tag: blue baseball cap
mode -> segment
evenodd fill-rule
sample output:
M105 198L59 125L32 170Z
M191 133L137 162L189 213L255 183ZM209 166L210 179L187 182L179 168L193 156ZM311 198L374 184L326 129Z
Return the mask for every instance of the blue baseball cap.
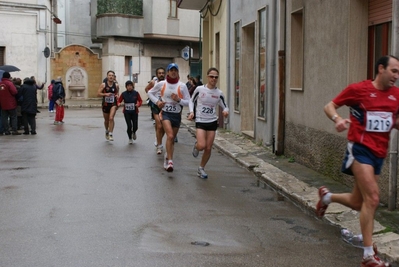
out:
M175 63L170 63L167 67L167 71L171 70L173 68L177 68L175 69L179 70L179 68L177 64Z

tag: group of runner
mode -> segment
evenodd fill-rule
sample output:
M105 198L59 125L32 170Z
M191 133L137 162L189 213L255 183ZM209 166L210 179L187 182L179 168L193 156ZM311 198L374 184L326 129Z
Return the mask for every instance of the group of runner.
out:
M384 159L386 157L390 133L393 128L399 129L399 89L394 85L399 77L399 59L393 56L384 56L377 60L375 67L375 80L368 80L350 85L325 106L324 110L327 116L334 122L337 132L348 130L348 142L345 158L342 165L342 172L354 176L354 187L352 193L331 193L325 186L319 187L319 200L316 206L316 213L319 217L323 217L330 203L339 203L361 212L359 218L364 246L364 250L361 266L366 267L378 267L391 266L388 262L381 260L377 255L377 249L372 240L374 216L379 203L379 191L378 182ZM207 72L207 83L196 88L191 98L186 85L179 80L179 68L177 64L171 62L166 69L160 68L156 69L156 77L146 88L156 123L156 148L157 154L162 154L163 150L162 139L166 133L166 152L163 166L167 172L172 172L174 168L173 156L174 150L174 141L180 126L183 106L189 106L188 120L195 120L196 126L196 141L192 150L193 157L198 157L200 151L204 151L198 169L198 176L203 179L209 178L205 171L205 166L209 160L218 124L217 106L221 106L223 110L223 116L227 117L229 112L223 93L216 87L220 72L215 68L210 68ZM124 100L126 113L138 108L142 102L138 93L136 97L120 97L117 101L118 87L114 80L115 74L110 70L107 74L107 80L100 87L98 95L103 97L103 111L105 122L106 136L107 140L113 140L114 117L117 106ZM345 105L350 108L350 118L343 118L336 112L340 107ZM129 116L134 122L136 118L136 127L128 132L129 138L136 138L135 132L137 128L137 117ZM128 91L132 89L131 84L127 82Z
M167 66L166 70L161 67L156 69L156 75L152 81L146 86L145 90L150 100L150 106L155 122L155 126L156 140L154 144L158 155L162 154L164 149L162 141L166 134L165 150L163 168L169 172L173 172L174 168L174 163L173 161L175 140L180 127L183 107L188 105L189 109L188 119L196 121L196 141L193 147L192 153L194 157L198 157L200 151L204 151L198 170L198 176L203 179L209 178L205 171L205 166L209 160L218 125L218 121L217 106L222 107L224 117L228 117L229 111L223 93L216 85L219 77L219 71L215 68L210 68L207 72L208 82L204 85L197 87L194 92L191 98L188 90L186 84L180 81L179 68L176 63L172 63ZM119 86L115 79L115 73L112 71L107 71L107 77L98 89L98 96L103 97L102 108L104 120L105 136L107 140L113 141L114 118L118 107L124 102L124 114L127 126L127 131L130 145L136 138L137 125L138 117L138 109L142 103L142 99L137 91L134 90L134 83L130 81L126 82L126 91L119 96Z
M117 108L124 102L123 112L127 127L127 133L129 140L129 144L133 144L133 140L137 138L136 132L138 128L138 118L139 108L142 104L142 99L139 93L135 90L135 86L133 82L129 80L125 82L126 91L119 95L119 86L116 80L115 72L111 70L107 72L107 76L100 85L97 95L102 97L102 110L104 119L105 135L106 140L114 142L113 133L115 123L114 120Z

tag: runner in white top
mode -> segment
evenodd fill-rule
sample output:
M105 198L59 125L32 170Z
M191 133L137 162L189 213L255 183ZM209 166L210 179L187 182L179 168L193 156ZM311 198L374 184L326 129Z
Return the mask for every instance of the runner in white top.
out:
M205 173L204 168L210 158L217 127L218 127L218 120L217 107L219 106L223 108L222 116L227 117L229 113L229 110L226 104L224 95L222 91L216 87L218 76L219 78L219 71L215 68L210 68L207 72L207 76L208 80L207 84L197 87L193 93L189 106L190 113L187 119L192 120L195 116L196 128L196 138L197 140L194 145L192 153L194 157L198 157L200 151L204 151L198 171L198 176L203 179L207 179L208 175Z
M179 75L178 64L172 63L167 66L167 73L166 80L158 83L147 93L151 101L155 103L162 110L159 115L165 132L167 137L166 142L166 156L164 164L164 168L169 172L172 172L174 167L173 164L174 140L180 127L182 106L188 106L190 99L189 93L185 83L179 81ZM161 95L161 101L157 96L160 91Z
M163 150L162 140L165 133L163 129L162 122L160 121L159 114L161 110L158 107L155 103L157 102L154 102L150 101L151 110L155 121L155 125L156 141L154 144L156 147L156 152L158 155L162 154ZM162 67L160 67L156 69L156 77L147 85L145 89L146 93L152 89L157 83L164 80L165 78L165 69ZM160 90L157 95L157 99L159 100L160 96Z

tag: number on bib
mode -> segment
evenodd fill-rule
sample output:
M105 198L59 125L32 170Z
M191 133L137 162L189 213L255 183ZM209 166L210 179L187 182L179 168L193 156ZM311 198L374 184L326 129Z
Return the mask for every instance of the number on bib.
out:
M125 103L125 110L130 111L136 110L135 109L135 103Z
M368 111L367 114L367 118L366 131L371 132L388 132L390 131L393 124L392 113L390 112L384 112Z
M106 96L105 98L105 102L108 103L114 103L114 99L115 99L113 95L111 96Z

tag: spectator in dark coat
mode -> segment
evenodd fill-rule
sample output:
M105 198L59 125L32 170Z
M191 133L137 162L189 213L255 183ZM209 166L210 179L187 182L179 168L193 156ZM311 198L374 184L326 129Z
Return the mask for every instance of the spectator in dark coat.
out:
M6 135L10 135L8 119L10 117L11 121L12 133L14 135L21 135L17 130L17 103L16 96L18 92L12 81L10 79L11 77L9 72L4 72L2 79L0 82L0 98L1 114L2 122Z
M38 85L35 77L33 76L31 76L30 79L32 79L34 82L36 89L38 89L42 90L44 88L45 82L40 85L40 86ZM38 109L37 112L37 113L41 113ZM36 98L37 100L37 96L36 94Z
M17 101L17 130L19 130L21 129L23 124L22 121L21 106L22 102L22 98L20 94L20 88L22 84L22 80L19 78L15 78L15 76L12 80L16 88L18 93L17 93L16 97Z
M36 132L36 115L37 111L36 86L34 80L29 78L25 78L23 84L20 88L20 94L22 98L21 110L24 130L23 134L28 135L29 133L29 125L30 127L30 133L35 136Z

